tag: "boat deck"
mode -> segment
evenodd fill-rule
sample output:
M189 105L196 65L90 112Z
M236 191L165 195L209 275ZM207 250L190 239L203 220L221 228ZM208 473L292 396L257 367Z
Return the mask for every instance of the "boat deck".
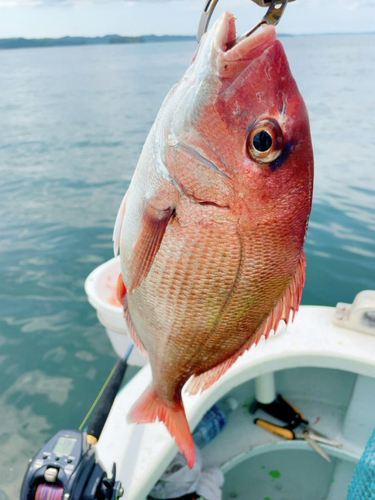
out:
M264 431L253 424L253 418L247 407L254 398L254 378L270 372L276 372L276 389L305 413L311 422L320 417L318 430L343 443L342 449L324 447L331 457L344 460L347 474L347 464L355 465L373 428L370 412L356 404L356 397L361 398L362 392L370 402L375 400L375 373L374 352L375 336L333 326L332 321L335 312L334 308L314 306L302 306L293 324L281 328L277 335L259 343L238 360L231 368L214 386L197 396L184 395L184 403L191 428L195 427L208 409L224 396L233 395L241 405L231 416L227 429L202 451L206 465L219 465L227 476L231 470L255 456L271 451L310 450L307 443L298 441L285 441ZM144 499L177 452L177 447L162 423L141 425L127 424L126 416L135 401L151 381L151 368L146 365L120 393L115 403L98 445L99 458L109 470L113 462L117 463L119 479L123 482L126 500L139 500ZM325 462L319 455L314 454L319 461Z

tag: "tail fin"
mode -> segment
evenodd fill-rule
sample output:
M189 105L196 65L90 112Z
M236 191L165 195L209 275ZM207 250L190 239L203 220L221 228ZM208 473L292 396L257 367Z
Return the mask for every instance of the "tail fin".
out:
M191 469L195 463L195 450L194 443L187 419L185 413L181 398L176 402L163 401L157 393L154 387L152 386L145 391L140 399L132 409L129 416L130 422L143 423L153 422L157 420L164 422L170 433L175 440L180 450L185 456L188 464Z

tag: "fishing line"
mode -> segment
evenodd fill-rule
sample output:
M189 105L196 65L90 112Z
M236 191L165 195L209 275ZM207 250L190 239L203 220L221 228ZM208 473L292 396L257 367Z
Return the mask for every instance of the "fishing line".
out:
M37 488L35 496L35 500L62 500L64 492L64 490L62 486L56 485L49 483L47 484L40 484Z
M85 425L92 414L99 401L108 385L116 371L119 365L124 362L126 363L129 358L133 348L135 344L131 343L126 352L123 358L119 358L114 366L93 403L79 427L79 430L82 431Z

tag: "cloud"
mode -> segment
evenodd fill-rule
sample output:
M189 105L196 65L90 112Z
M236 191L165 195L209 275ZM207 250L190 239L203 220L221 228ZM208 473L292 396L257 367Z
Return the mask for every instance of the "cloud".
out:
M137 3L143 1L152 3L168 1L170 0L122 0L0 0L0 7L31 7L43 5L47 6L62 5L72 5L95 4L102 4L114 2L133 3Z
M0 0L0 7L18 7L23 6L32 7L44 4L42 0Z
M346 0L345 5L345 7L349 10L354 10L358 9L363 8L375 7L375 3L374 0L364 0L358 1L350 0Z
M119 3L123 3L126 5L133 5L139 3L147 3L151 4L166 3L174 0L0 0L0 7L7 7L11 8L20 7L57 6L55 5L76 6L80 6L92 4ZM330 0L330 8L335 7L339 9L352 10L356 10L360 8L364 8L375 7L375 0ZM327 5L327 0L305 0L305 5L315 6L313 8L321 9L324 15L324 9ZM249 0L232 0L231 4L237 4L239 5L248 4ZM189 3L188 0L180 0L187 4Z
M330 8L334 7L339 9L354 10L361 8L375 7L375 0L330 0L329 5ZM327 7L327 0L305 0L305 4L313 5L319 9L321 9L324 15L324 8Z
M0 0L0 8L34 7L43 6L55 6L57 5L76 6L92 4L103 4L110 3L119 2L123 3L127 5L133 5L137 3L154 3L167 2L172 0Z

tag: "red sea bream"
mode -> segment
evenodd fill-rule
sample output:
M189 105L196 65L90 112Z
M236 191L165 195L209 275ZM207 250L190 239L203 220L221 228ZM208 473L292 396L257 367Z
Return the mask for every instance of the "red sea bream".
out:
M195 462L194 445L182 402L181 391L185 383L191 378L187 388L192 394L208 388L250 347L299 308L305 277L305 258L303 250L312 198L313 172L313 156L307 111L289 67L283 47L277 39L274 27L267 26L230 48L230 43L236 38L234 17L226 12L203 38L187 72L166 98L146 141L131 183L119 211L114 234L115 247L120 247L122 277L119 282L119 290L130 332L137 345L148 354L154 381L132 410L131 419L135 422L163 421L191 466Z

